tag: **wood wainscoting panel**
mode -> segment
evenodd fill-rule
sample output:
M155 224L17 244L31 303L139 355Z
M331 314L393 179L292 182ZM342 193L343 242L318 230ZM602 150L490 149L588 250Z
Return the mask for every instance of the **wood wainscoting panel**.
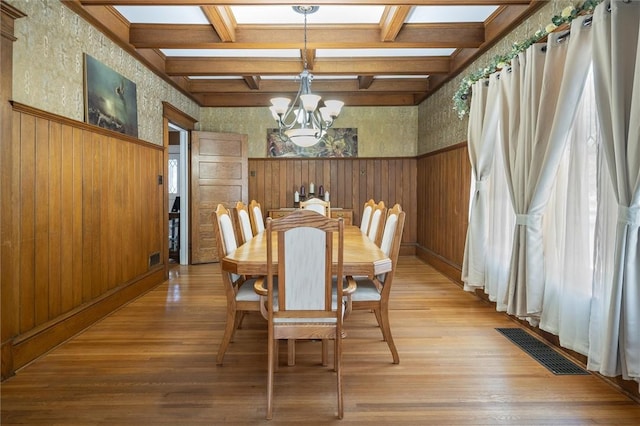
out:
M434 266L440 271L456 282L461 283L461 274L468 221L469 194L471 174L471 169L466 142L418 158L417 198L418 210L422 213L418 216L417 229L417 255Z
M266 214L268 210L272 210L294 206L294 192L304 185L308 194L309 184L313 182L317 191L321 184L330 195L331 207L353 209L353 224L359 226L364 203L371 198L384 201L389 208L398 202L406 213L406 219L401 254L415 254L417 213L416 192L416 182L417 174L415 158L301 158L278 159L251 158L249 162L249 199L254 199L261 203L262 211Z
M3 183L18 182L19 191L12 195L17 213L12 216L15 236L3 243L4 249L10 247L17 265L6 275L3 269L2 286L15 288L2 301L2 354L12 354L13 362L6 365L3 359L2 378L9 376L18 368L163 280L165 264L152 265L149 258L156 253L163 253L167 243L163 238L166 224L163 213L164 187L159 181L163 173L163 148L158 146L96 127L14 103L12 115L12 143L19 147L12 172L3 174Z

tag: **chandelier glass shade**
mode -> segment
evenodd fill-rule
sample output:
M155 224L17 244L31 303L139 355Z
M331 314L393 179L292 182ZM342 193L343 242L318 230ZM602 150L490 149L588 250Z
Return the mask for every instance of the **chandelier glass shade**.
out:
M301 147L308 147L314 145L325 138L327 129L331 127L338 116L344 103L337 100L325 100L323 107L318 108L321 102L321 97L311 92L311 81L313 77L307 68L307 14L316 12L319 6L294 6L293 8L296 12L304 14L304 46L303 55L304 69L299 75L300 87L292 103L290 98L280 97L272 98L270 110L279 127L280 135L283 139L288 140Z

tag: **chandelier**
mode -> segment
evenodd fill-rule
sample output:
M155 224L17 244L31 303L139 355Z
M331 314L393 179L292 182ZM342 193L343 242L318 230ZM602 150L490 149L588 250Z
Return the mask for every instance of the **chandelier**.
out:
M280 97L271 99L272 106L270 107L273 117L278 123L280 135L284 140L289 140L300 147L308 147L316 144L325 138L327 129L331 127L339 114L344 103L336 100L324 100L324 107L317 108L322 98L311 92L311 82L314 76L307 70L307 15L317 11L320 6L293 6L293 10L304 15L304 28L303 71L299 74L300 86L292 104L289 98Z

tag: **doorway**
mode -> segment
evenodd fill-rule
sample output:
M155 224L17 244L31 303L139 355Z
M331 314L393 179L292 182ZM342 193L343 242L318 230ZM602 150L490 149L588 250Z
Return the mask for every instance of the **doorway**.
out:
M182 265L189 265L189 172L188 168L189 160L189 132L172 123L169 123L168 170L167 180L169 223L169 247L170 259Z

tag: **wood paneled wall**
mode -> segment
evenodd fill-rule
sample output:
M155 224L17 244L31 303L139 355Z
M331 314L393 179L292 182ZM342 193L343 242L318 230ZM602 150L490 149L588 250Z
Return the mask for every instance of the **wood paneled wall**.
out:
M439 151L422 156L417 159L417 209L419 213L417 223L418 246L417 253L419 257L431 264L453 280L461 283L461 274L468 221L468 215L471 169L466 142Z
M362 208L367 199L382 200L389 207L399 202L406 213L406 221L403 236L403 254L413 253L416 240L416 219L417 215L415 190L417 172L415 158L368 158L310 159L306 158L286 159L263 159L255 158L249 160L249 200L254 199L260 202L264 213L270 208L293 207L294 192L304 184L308 191L310 181L314 183L317 189L321 184L330 194L331 207L349 208L354 210L354 224L359 226Z
M10 270L2 270L2 335L3 355L11 356L11 365L6 365L3 358L3 378L7 375L129 300L164 280L167 220L164 216L164 186L158 183L164 169L163 148L129 137L20 105L15 103L12 118L14 165L11 174L3 175L3 186L8 185L12 192L12 204L1 208L13 210L13 235L3 245L10 244L13 261ZM157 263L151 262L150 255L159 254Z

